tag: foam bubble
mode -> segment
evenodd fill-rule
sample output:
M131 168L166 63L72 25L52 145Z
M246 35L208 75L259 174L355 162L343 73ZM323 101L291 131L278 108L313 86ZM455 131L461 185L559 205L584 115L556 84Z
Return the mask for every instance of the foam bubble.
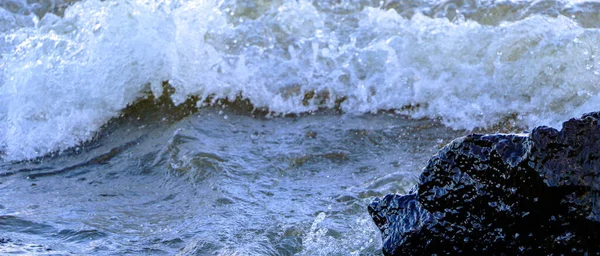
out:
M278 113L297 113L338 106L347 113L361 113L392 109L415 118L437 118L450 127L461 129L485 128L509 120L517 125L532 126L543 124L556 125L566 118L598 109L600 64L598 60L600 31L590 25L594 19L587 19L584 26L581 18L566 17L557 12L548 14L546 9L517 17L498 15L492 23L474 14L488 7L462 6L452 16L432 14L427 12L438 4L422 1L408 15L397 7L388 9L361 2L358 6L349 0L327 5L305 1L287 1L249 4L236 2L132 0L116 2L89 0L71 4L63 13L51 12L35 15L35 8L25 3L16 11L0 7L0 54L0 149L5 160L27 159L66 149L91 139L104 124L146 93L162 94L162 82L167 81L176 91L171 97L177 105L193 95L203 100L210 97L232 99L241 95L254 105ZM476 8L472 15L462 15L469 8ZM514 2L515 8L528 8ZM502 11L502 6L495 6L495 11ZM582 3L572 3L580 9Z
M117 116L119 111L139 97L147 84L158 83L168 79L167 63L168 55L162 47L167 44L173 29L167 28L174 25L163 15L155 15L156 11L141 5L134 6L128 3L113 3L94 1L87 1L73 5L68 9L63 19L51 14L46 15L35 28L26 27L5 36L5 40L14 46L14 51L3 55L3 83L0 87L0 97L2 101L0 130L3 130L1 143L6 159L20 159L34 157L73 146L91 138L98 129L112 117Z
M302 238L303 249L297 255L360 255L370 251L374 251L381 247L380 240L378 236L377 229L372 222L369 216L365 215L361 216L354 221L350 230L343 235L344 239L340 239L328 234L329 230L325 227L321 227L324 220L328 217L326 213L322 212L317 215L310 228Z

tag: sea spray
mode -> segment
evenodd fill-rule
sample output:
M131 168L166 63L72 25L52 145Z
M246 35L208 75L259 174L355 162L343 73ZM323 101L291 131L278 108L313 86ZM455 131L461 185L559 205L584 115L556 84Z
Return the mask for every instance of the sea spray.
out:
M504 125L528 127L541 124L556 125L560 120L598 108L600 64L598 60L600 32L584 14L590 9L578 3L562 6L555 13L543 8L537 13L519 3L500 3L492 7L463 5L457 7L427 2L405 9L396 2L381 4L342 2L334 4L304 1L285 1L269 3L244 3L236 1L105 1L89 0L63 5L64 14L52 11L37 15L34 8L25 4L18 8L2 7L2 25L0 74L0 149L4 160L28 159L63 150L93 139L102 126L124 109L149 93L160 96L165 81L174 91L170 98L178 105L193 95L200 102L240 98L247 99L256 108L264 108L276 114L303 113L325 108L338 108L346 113L363 113L390 110L416 118L438 119L446 125L456 129L470 129ZM503 4L529 10L516 17L500 11ZM580 10L569 17L568 10ZM475 15L486 11L488 16Z

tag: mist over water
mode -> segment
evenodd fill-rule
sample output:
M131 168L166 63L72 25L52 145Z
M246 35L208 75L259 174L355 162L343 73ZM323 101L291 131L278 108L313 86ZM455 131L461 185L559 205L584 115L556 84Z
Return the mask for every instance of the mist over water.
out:
M379 255L380 237L364 208L376 196L409 190L428 158L447 142L472 130L520 132L538 125L557 125L568 118L599 109L600 2L590 1L289 1L210 1L160 0L88 1L60 0L42 1L0 0L0 252L76 254L287 255Z

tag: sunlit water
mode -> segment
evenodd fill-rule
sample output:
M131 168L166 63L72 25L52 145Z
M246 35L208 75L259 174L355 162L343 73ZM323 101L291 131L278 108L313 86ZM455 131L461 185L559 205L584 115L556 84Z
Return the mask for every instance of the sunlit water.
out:
M76 254L289 255L364 255L380 253L380 237L366 212L366 205L376 196L409 190L429 157L453 138L475 131L522 131L540 124L557 126L563 120L600 108L600 3L595 1L376 1L358 0L328 1L282 0L276 1L96 0L0 0L0 253Z

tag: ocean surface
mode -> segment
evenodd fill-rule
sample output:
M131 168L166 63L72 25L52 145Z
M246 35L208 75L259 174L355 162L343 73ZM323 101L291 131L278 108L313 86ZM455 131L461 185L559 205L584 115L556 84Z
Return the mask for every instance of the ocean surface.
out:
M539 124L557 127L565 120L600 108L600 2L579 0L499 1L449 0L347 0L325 1L291 0L223 0L219 1L167 0L0 0L0 254L106 255L380 255L381 239L365 208L375 198L390 193L406 193L412 188L430 156L454 138L474 132L523 132Z

